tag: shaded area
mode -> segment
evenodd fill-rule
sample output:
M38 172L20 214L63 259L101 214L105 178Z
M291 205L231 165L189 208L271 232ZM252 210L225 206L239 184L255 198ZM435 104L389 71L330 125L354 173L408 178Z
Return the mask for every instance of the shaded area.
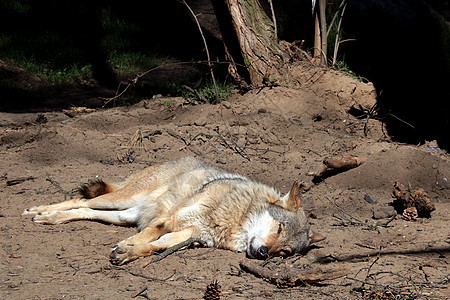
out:
M0 59L10 66L21 67L22 71L15 70L12 77L10 69L0 68L0 92L4 97L0 109L8 111L41 106L47 97L62 97L61 93L73 88L91 91L99 89L94 96L107 96L114 92L120 82L124 77L153 68L166 60L187 61L205 58L202 40L194 21L183 5L175 0L155 2L145 6L139 0L125 3L118 1L49 1L5 0L0 3ZM21 76L24 71L37 75L49 82L39 82L25 80L20 84L14 79ZM223 52L215 51L221 43L217 38L206 32L208 41L211 45L212 59ZM76 79L63 78L68 73ZM73 104L67 101L66 106Z
M380 108L379 115L386 123L389 133L395 140L415 144L430 140L437 140L440 146L449 149L450 125L449 121L450 111L450 95L448 84L450 77L450 30L444 19L422 0L408 1L399 0L391 1L358 1L350 0L343 23L348 38L354 38L358 41L343 44L342 48L346 62L352 70L373 82L379 95L378 102Z

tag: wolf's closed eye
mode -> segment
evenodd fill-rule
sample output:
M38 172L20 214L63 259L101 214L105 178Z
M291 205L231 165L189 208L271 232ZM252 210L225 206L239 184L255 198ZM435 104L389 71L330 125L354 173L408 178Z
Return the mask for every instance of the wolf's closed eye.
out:
M284 224L280 223L277 231L277 234L281 234L281 233L283 229L283 225Z

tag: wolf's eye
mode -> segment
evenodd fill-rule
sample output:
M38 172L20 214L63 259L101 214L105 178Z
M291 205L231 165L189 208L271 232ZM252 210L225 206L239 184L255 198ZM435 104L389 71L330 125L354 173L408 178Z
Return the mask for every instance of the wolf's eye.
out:
M287 256L289 256L291 253L292 252L288 249L284 249L280 251L280 255L284 257Z
M281 234L281 233L283 229L282 223L280 223L277 231L277 234Z

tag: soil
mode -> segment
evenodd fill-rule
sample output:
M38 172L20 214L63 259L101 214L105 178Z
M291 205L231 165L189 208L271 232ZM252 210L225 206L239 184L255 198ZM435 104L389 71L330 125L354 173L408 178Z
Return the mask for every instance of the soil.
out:
M394 297L449 299L450 230L448 223L450 208L450 156L432 141L423 145L407 145L392 142L381 122L367 117L367 112L375 103L375 92L371 84L362 83L344 74L299 63L289 69L288 82L282 86L252 90L244 95L234 94L220 105L194 104L184 99L164 97L142 101L132 106L90 111L79 109L38 113L0 113L0 226L1 230L0 299L128 299L146 297L153 299L201 299L208 284L215 280L221 285L221 299L298 299L302 298L347 299ZM309 186L301 197L313 230L328 237L315 245L303 256L270 260L265 267L272 269L347 270L347 276L313 285L280 287L239 269L239 263L246 255L226 250L202 248L183 249L158 262L142 267L150 258L143 258L121 267L112 266L108 259L109 249L117 242L135 233L137 229L86 221L50 226L34 224L30 218L21 216L23 210L32 206L57 202L77 196L75 191L80 184L99 177L106 181L116 182L147 166L187 155L191 155L275 187L285 194L295 180L303 180ZM414 189L424 188L436 207L430 217L408 222L399 215L389 223L395 213L392 207L392 184L397 181ZM367 157L367 161L356 168L329 172L314 180L308 173L315 170L325 158L338 155L355 155Z

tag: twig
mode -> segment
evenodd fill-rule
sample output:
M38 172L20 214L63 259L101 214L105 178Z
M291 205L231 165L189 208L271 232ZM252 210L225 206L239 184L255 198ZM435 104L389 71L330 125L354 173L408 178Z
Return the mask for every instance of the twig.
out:
M180 87L187 90L196 96L199 101L203 103L207 103L208 101L205 96L196 90L188 86L184 85L183 85Z
M222 107L221 106L220 114L222 121L224 124L226 129L227 129L231 142L234 144L235 148L234 150L241 155L241 156L249 161L251 161L250 157L242 147L237 144L232 135L227 123L226 122L223 116L222 109ZM220 134L217 128L217 132L220 136ZM232 149L232 148L226 143L229 148ZM223 140L226 142L224 138Z
M356 244L355 242L355 245L365 248L371 249L375 250L377 248L374 246L368 245L357 242Z
M400 121L414 129L415 129L415 127L409 123L403 120L395 115L391 113L387 114L393 117L399 121Z
M164 282L166 281L175 275L176 271L165 279L161 279L153 277L150 277L146 275L139 273L134 272L127 269L123 267L114 267L114 269L126 272L134 276L143 278L149 281L153 281Z
M304 148L301 150L307 151L308 155L309 153L313 153L320 156L320 154L314 150L308 148Z
M193 244L197 243L204 244L204 243L201 239L197 238L192 238L180 243L168 248L163 252L160 254L152 256L150 260L144 263L142 266L144 268L150 264L156 262L157 262L174 253L182 248L187 247Z
M26 181L32 180L36 179L35 178L31 176L29 177L24 177L16 179L10 180L9 179L6 183L7 186L11 186L16 185L22 183Z
M74 193L76 191L78 191L78 189L70 190L72 191L67 191L61 187L59 183L49 177L45 179L58 189L64 196L64 200L67 200L67 196L68 197Z
M414 299L419 296L430 296L431 294L427 292L422 292L423 288L427 288L438 287L438 283L428 282L430 281L420 282L414 281L410 278L403 275L399 273L388 271L381 271L379 272L371 273L363 280L359 279L355 277L347 277L348 279L356 281L362 283L361 288L355 289L365 293L364 285L368 285L375 288L375 290L370 289L370 296L378 296L375 298L382 298L397 299L400 295L402 300L405 297L411 296L413 300ZM381 284L377 282L377 276L383 274L387 274L392 275L399 278L399 280L388 283Z
M75 276L80 269L79 265L77 266L72 265L74 264L69 263L69 266L74 269L74 274L73 272L72 276Z
M369 230L373 230L382 227L387 227L392 221L396 219L396 215L392 216L391 218L386 221L379 221L373 224L369 224L367 221L365 222L358 219L343 209L341 207L326 196L325 198L336 207L339 212L342 216L341 217L333 215L333 217L337 218L338 219L342 222L342 225L358 225L367 226L363 229Z
M137 293L133 296L131 297L134 298L135 298L139 296L143 297L147 299L151 299L146 295L148 294L144 294L145 290L146 292L148 288L147 286L145 286L141 287L141 288L138 293Z
M124 147L128 149L127 153L129 153L134 150L137 149L139 153L146 152L147 152L147 148L145 146L143 141L145 137L148 137L142 134L141 130L137 130L129 141L128 146Z

